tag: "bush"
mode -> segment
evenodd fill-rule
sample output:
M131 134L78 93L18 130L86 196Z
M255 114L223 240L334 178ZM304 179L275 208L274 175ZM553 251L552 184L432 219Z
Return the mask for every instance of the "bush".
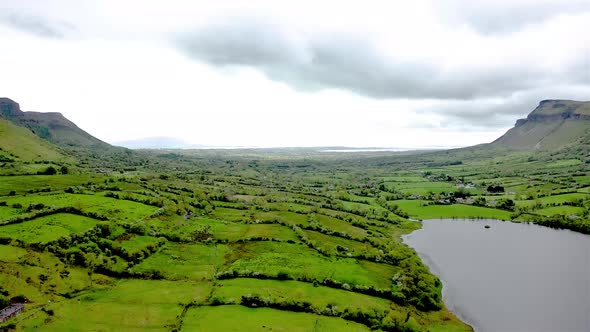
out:
M280 280L287 280L291 279L289 275L288 274L288 273L282 271L277 274L277 278Z
M49 166L49 167L42 171L40 171L36 174L43 175L53 175L57 174L57 170L52 166Z
M491 193L497 193L504 192L505 190L503 186L497 185L490 185L487 187L487 191Z
M10 305L10 301L4 296L0 296L0 309L2 309Z
M500 199L496 204L496 208L507 210L511 210L510 211L514 210L515 204L513 200L506 198L502 198L504 199Z
M10 300L10 302L15 303L23 303L27 302L27 298L23 295L19 295L12 297Z

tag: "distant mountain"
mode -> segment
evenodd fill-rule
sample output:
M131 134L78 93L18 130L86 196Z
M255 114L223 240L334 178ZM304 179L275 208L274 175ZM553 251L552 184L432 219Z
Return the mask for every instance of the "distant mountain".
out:
M94 137L78 127L60 113L54 112L43 113L39 112L22 112L19 104L8 98L0 98L0 116L5 119L10 121L16 125L28 128L40 137L45 139L59 146L66 148L88 148L93 147L95 148L108 149L112 147L110 145Z
M565 100L542 100L536 109L528 115L526 119L519 119L513 128L509 130L502 136L489 145L493 147L500 147L515 150L549 150L562 148L585 142L590 135L590 102L586 102Z
M202 148L206 147L206 146L187 143L186 141L177 138L169 137L147 137L149 138L144 138L119 142L115 142L114 145L119 146L125 147L131 149L191 149Z

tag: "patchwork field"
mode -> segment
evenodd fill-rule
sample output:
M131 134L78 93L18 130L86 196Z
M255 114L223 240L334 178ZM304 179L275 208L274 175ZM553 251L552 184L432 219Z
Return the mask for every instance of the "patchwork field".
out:
M467 156L462 164L440 157L402 159L366 159L361 166L354 157L322 156L288 153L271 156L234 152L148 155L153 166L95 174L87 170L73 174L1 176L0 186L0 298L25 301L25 313L0 325L17 331L245 331L369 331L472 331L443 306L440 280L429 271L413 250L402 243L401 236L422 227L414 219L462 218L488 218L523 221L589 232L590 181L584 163L552 161L547 172L540 162L519 154L487 161ZM512 163L514 170L506 171L503 163Z

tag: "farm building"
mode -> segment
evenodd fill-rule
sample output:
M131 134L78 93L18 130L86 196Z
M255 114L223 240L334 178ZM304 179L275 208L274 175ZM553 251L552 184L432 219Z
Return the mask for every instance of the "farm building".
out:
M22 304L18 303L18 304L11 305L1 310L0 311L0 323L4 322L13 317L23 312L24 308L24 304Z

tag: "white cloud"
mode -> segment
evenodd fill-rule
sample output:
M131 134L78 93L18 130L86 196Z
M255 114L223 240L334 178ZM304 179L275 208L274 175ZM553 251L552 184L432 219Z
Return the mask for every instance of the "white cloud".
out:
M492 141L519 118L532 110L541 99L556 98L587 99L590 94L590 36L579 31L590 31L590 12L584 2L573 0L558 9L555 1L492 2L446 1L442 11L439 2L348 1L254 1L250 2L170 1L34 1L35 6L14 0L0 2L0 12L11 14L0 17L0 37L3 41L0 63L4 63L0 93L19 102L25 111L60 111L84 129L109 142L156 136L178 137L195 144L277 146L347 145L354 146L461 146ZM5 17L30 18L16 22Z

